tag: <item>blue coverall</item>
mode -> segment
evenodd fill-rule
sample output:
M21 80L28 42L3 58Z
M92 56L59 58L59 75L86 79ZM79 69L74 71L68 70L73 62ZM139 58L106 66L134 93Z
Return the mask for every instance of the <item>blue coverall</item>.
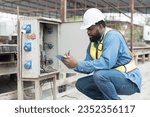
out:
M102 54L99 59L93 60L89 52L90 45L88 46L85 60L83 61L78 61L77 63L77 67L73 69L78 72L85 73L92 73L94 74L78 79L76 83L76 88L81 92L89 97L93 99L100 100L115 100L122 99L117 95L130 95L141 91L141 84L142 78L139 69L137 68L127 73L128 72L123 72L113 69L114 68L118 66L128 64L131 59L131 54L130 56L129 50L123 36L117 31L113 30L108 32L104 39L103 46ZM97 48L98 44L96 41L94 44L95 48L96 46Z

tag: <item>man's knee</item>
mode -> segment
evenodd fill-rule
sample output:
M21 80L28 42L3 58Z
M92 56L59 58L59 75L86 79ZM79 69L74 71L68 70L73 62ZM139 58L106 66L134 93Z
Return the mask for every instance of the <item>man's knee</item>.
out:
M81 84L81 79L78 79L75 84L75 85L77 89L81 86L82 82Z
M83 85L84 87L85 81L84 80L86 79L83 78L81 78L77 80L75 84L75 85L78 90L82 89Z
M107 76L108 72L109 74L108 70L97 70L99 71L95 71L93 75L94 82L95 81L99 80L102 81L108 81L109 79Z

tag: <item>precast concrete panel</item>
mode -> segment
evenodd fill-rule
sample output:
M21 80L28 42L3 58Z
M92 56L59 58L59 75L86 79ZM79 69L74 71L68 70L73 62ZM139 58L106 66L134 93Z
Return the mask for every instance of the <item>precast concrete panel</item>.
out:
M74 56L75 59L80 60L84 60L86 55L86 51L89 43L89 38L87 34L87 31L85 30L81 30L80 27L82 24L82 22L67 22L69 23L65 23L61 24L60 33L61 39L60 44L61 42L60 49L60 54L64 54L69 51L70 51L70 54ZM61 65L62 69L66 69L67 71L67 66L66 68L63 64Z

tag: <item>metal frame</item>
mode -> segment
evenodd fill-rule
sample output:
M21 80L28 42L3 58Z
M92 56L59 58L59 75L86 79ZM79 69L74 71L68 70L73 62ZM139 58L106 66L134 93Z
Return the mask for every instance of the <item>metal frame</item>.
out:
M35 98L36 100L40 100L41 99L42 87L40 83L41 81L45 80L52 79L53 85L52 92L54 101L56 99L56 95L57 91L56 92L57 88L56 83L56 78L57 80L59 76L59 72L57 71L58 72L54 72L41 75L39 78L22 78L20 83L22 84L17 84L22 86L19 88L18 89L18 99L19 99L23 100L24 98L24 94L23 96L24 92L24 86L23 85L24 81L29 81L34 82L35 86ZM50 90L51 92L51 89Z
M33 1L25 0L1 0L0 3L0 12L4 12L16 14L16 9L18 5L20 8L20 15L24 15L41 16L51 17L60 18L65 14L60 13L64 10L63 7L66 6L67 14L70 15L71 13L82 16L82 14L81 12L91 7L96 7L102 10L102 12L107 13L111 12L120 13L129 13L130 11L130 7L131 1L123 0L31 0ZM142 0L134 0L135 11L138 12L146 14L150 14L150 1L148 0L140 1Z

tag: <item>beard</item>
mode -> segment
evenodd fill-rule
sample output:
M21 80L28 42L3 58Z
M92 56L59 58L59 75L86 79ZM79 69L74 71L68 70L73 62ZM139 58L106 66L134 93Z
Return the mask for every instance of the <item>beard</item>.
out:
M90 36L90 42L96 42L100 41L102 34L99 32L98 32L94 35Z

